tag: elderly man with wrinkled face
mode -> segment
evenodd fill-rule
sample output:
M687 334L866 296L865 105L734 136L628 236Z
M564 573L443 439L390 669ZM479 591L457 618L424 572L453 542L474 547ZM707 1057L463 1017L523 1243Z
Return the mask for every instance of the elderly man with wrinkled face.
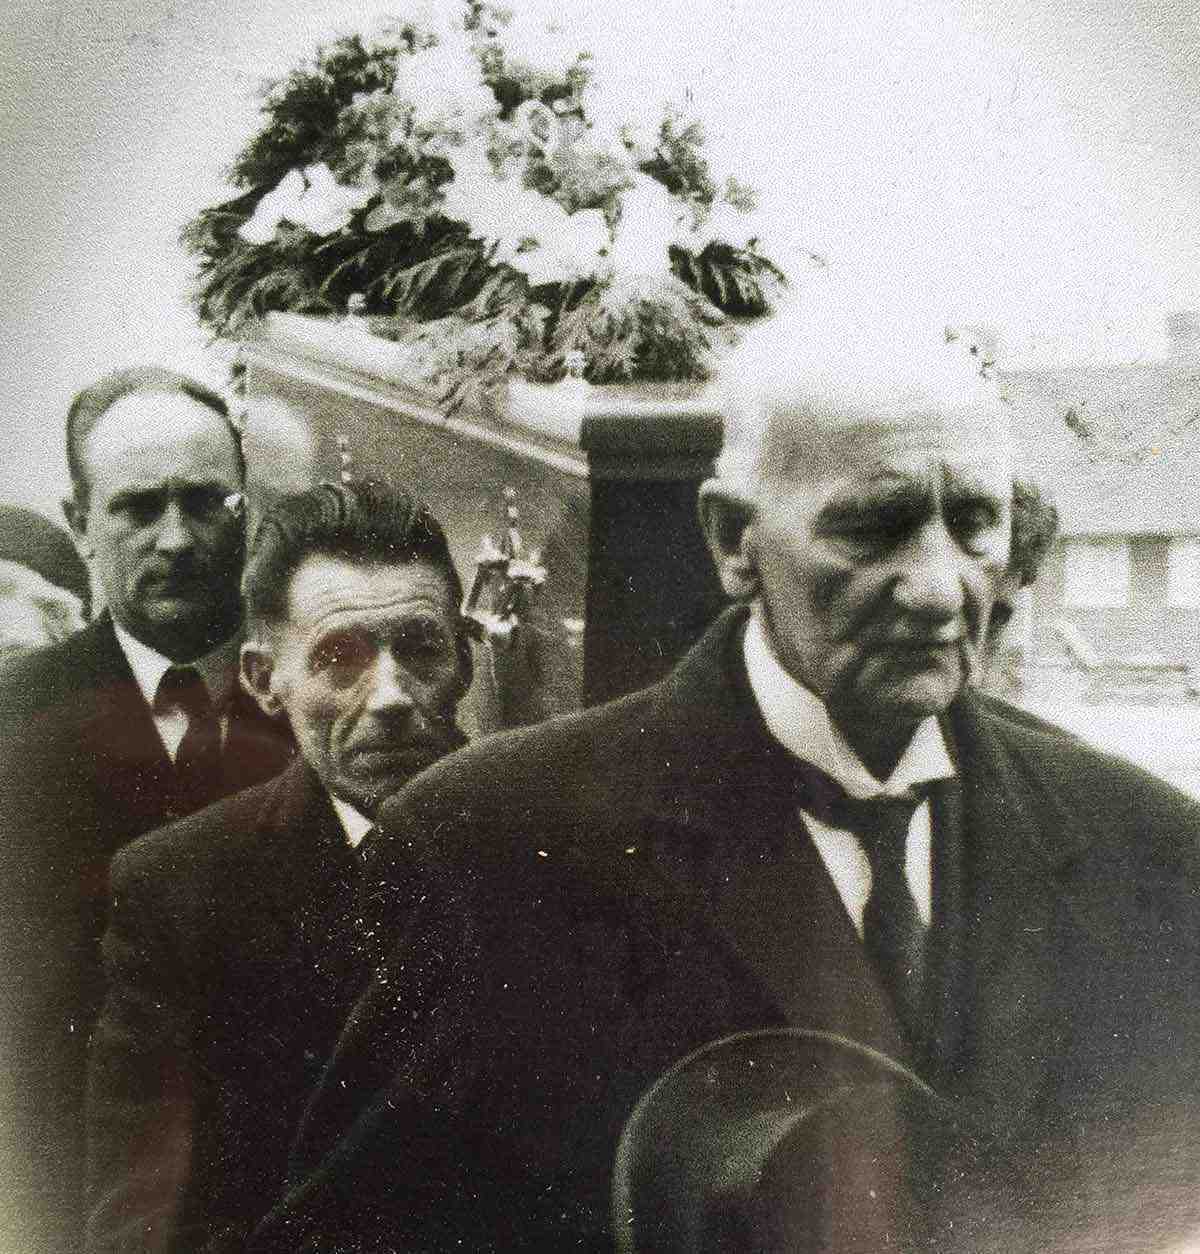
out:
M821 703L839 736L866 767L882 779L892 772L922 720L942 713L977 671L993 598L1008 561L1013 462L1005 438L1003 411L968 384L963 397L946 400L917 394L848 396L838 401L768 399L752 483L718 479L707 484L701 501L725 590L756 603L755 637L787 675Z
M994 597L1008 565L1013 473L1004 407L972 360L941 336L851 315L839 324L816 303L734 371L721 472L701 489L700 513L730 606L662 682L622 700L465 749L425 772L380 811L380 826L411 855L404 878L421 884L420 916L350 1017L294 1145L289 1186L249 1246L256 1251L305 1248L571 1250L730 1250L878 1249L919 1243L908 1213L873 1213L858 1244L831 1239L841 1221L877 1206L885 1139L802 1172L816 1203L813 1243L798 1243L747 1218L781 1111L747 1111L706 1178L693 1176L642 1212L625 1176L610 1210L614 1158L622 1129L653 1082L688 1052L730 1035L771 1028L838 1042L881 1069L861 1101L880 1100L881 1129L896 1075L954 1114L949 1142L902 1141L942 1201L971 1179L970 1206L930 1219L945 1249L1013 1249L1049 1215L1084 1224L1125 1196L1093 1171L1141 1109L1184 1111L1197 1090L1195 982L1200 973L1196 864L1200 810L1164 784L974 690ZM664 1164L724 1143L702 1119L654 1136ZM830 1075L829 1091L795 1098L793 1119L848 1091ZM705 1110L720 1120L723 1067L716 1057ZM733 1202L749 1207L731 1227L710 1227Z

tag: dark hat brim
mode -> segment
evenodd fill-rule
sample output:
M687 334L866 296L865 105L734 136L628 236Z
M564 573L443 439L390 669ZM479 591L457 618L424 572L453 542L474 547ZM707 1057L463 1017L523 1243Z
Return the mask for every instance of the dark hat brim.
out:
M735 1254L739 1252L802 1254L817 1250L849 1251L905 1247L912 1210L921 1206L925 1187L920 1160L939 1143L958 1141L958 1112L907 1066L866 1045L832 1033L809 1029L771 1029L736 1034L705 1045L672 1066L641 1098L622 1132L614 1165L613 1216L617 1254Z

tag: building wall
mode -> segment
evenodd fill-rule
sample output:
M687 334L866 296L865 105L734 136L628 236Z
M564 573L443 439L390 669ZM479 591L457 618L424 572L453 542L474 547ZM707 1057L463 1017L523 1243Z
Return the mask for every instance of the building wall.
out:
M1071 537L1060 540L1048 558L1033 591L1032 619L1033 658L1058 661L1064 655L1063 645L1053 629L1054 621L1066 618L1080 630L1104 662L1126 660L1134 656L1159 655L1165 661L1200 668L1200 608L1169 604L1169 567L1170 535ZM1106 606L1066 604L1068 548L1091 539L1128 545L1129 579L1125 604Z

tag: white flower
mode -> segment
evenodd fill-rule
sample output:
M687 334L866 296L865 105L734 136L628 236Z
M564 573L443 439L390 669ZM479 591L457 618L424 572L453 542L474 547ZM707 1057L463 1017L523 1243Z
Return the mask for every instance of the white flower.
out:
M581 103L593 141L603 147L628 154L631 164L639 164L652 159L655 149L652 133L642 116L636 115L631 116L627 103L621 100L609 89L604 89L594 81L589 83L582 96Z
M299 200L288 208L283 216L295 224L304 227L317 235L326 236L344 228L348 225L354 212L363 207L374 193L373 189L349 187L337 183L327 164L322 162L304 168L304 175L308 185Z
M534 287L542 283L570 281L593 276L602 265L601 251L609 244L609 234L604 215L598 210L587 210L567 215L555 202L538 197L547 208L538 214L525 246L504 258L509 264L525 273Z
M238 228L238 235L248 243L260 245L272 242L279 224L298 204L305 190L305 181L300 171L293 169L269 192L260 199L251 218Z
M273 240L280 222L285 220L322 236L331 234L349 224L353 213L364 206L376 192L374 187L348 187L337 183L327 164L323 162L306 167L304 171L292 170L268 193L261 198L251 218L238 229L238 234L249 244L266 244Z
M412 103L414 126L434 130L444 127L451 120L474 126L484 117L499 112L499 106L493 94L483 81L481 67L472 47L459 32L447 32L438 44L401 60L394 92Z
M446 214L451 218L474 225L478 220L495 211L494 200L497 195L497 180L487 154L486 144L479 136L472 136L466 143L450 148L446 154L455 172L451 182L443 185L440 189Z
M552 173L556 182L555 198L569 211L581 206L596 206L615 207L619 193L634 182L636 173L624 147L619 145L613 148L603 147L590 131L573 119L560 121L558 125L558 139L544 157L545 164Z
M638 175L634 185L622 195L620 218L609 255L614 271L618 274L664 275L670 272L669 247L673 244L688 245L691 210L685 203L675 199L660 182L647 176Z
M555 244L565 270L574 276L585 277L595 273L601 261L600 253L607 251L611 243L611 234L604 214L599 209L577 211L567 215L560 234Z
M609 233L603 213L596 209L569 214L556 201L522 185L518 180L497 178L481 141L477 139L452 151L456 177L441 189L445 214L468 224L474 236L492 245L495 259L525 273L533 285L562 281L594 274L602 262L601 252L609 245Z

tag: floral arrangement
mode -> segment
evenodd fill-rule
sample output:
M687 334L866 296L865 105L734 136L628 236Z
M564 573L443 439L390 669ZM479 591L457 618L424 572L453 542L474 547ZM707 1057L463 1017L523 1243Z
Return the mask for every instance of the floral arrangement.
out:
M533 29L492 4L466 0L451 22L395 21L370 38L343 37L267 89L262 108L267 123L234 160L229 178L241 194L203 211L183 229L183 243L198 259L196 302L201 322L219 337L238 339L269 310L368 317L372 331L412 346L409 369L456 406L515 372L535 381L555 381L580 359L590 381L703 379L713 351L732 340L737 322L766 314L784 274L759 248L753 191L732 177L718 179L705 155L703 128L676 108L667 109L653 124L627 114L596 82L592 57L561 31Z

